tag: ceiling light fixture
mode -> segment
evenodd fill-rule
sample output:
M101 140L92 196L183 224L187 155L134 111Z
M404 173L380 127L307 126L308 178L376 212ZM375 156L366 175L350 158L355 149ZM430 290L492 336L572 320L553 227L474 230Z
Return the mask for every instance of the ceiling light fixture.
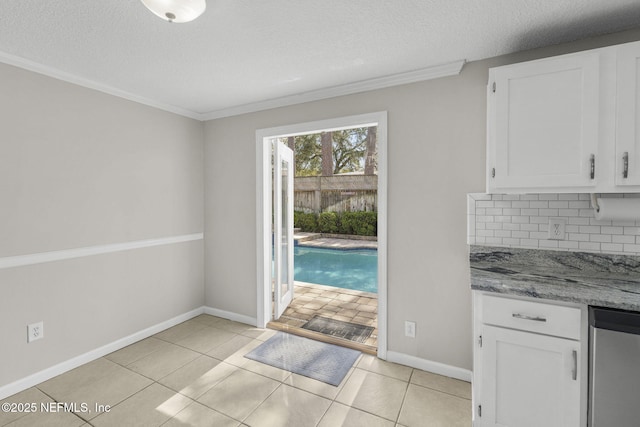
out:
M189 22L200 16L206 10L206 4L205 0L141 0L144 5L152 12L159 17L170 22L181 23Z

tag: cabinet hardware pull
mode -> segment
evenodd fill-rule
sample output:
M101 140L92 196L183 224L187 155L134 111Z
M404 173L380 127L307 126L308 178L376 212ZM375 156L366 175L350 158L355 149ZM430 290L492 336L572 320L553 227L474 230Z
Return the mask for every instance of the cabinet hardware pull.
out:
M628 152L625 152L623 156L623 178L626 179L628 178L628 172L629 160L629 156Z
M495 178L495 172L496 174L495 169L496 168L492 168L491 175L492 178Z
M497 86L495 80L492 85L492 92L495 93L496 91Z
M573 363L572 378L573 380L577 380L577 351L575 350L572 351Z
M538 316L530 316L518 313L512 313L512 317L519 319L535 321L540 322L546 322L547 320L546 318Z
M593 154L591 154L590 159L590 178L592 181L595 177L595 155Z

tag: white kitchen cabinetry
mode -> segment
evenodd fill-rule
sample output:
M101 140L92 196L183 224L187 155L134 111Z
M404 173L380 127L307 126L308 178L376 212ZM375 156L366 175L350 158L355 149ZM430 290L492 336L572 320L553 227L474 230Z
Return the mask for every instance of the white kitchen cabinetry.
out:
M617 93L616 154L616 175L615 183L620 186L640 185L640 112L639 108L640 96L640 44L636 43L620 46L617 57L617 80L618 84Z
M495 190L517 188L554 188L567 186L591 188L595 186L595 173L591 175L591 162L596 160L599 123L599 63L600 56L598 52L587 54L576 54L496 68L490 71L489 100L493 108L493 117L490 126L491 187Z
M640 42L630 43L527 62L519 63L490 69L488 89L487 164L487 189L488 193L523 192L621 192L640 191L640 113L637 109L640 98L639 77ZM627 160L627 178L623 178L625 152Z
M474 401L474 426L544 427L577 427L586 425L586 349L583 326L586 322L585 311L579 308L512 298L506 298L474 291L475 324L474 329L477 340L474 355L473 397Z

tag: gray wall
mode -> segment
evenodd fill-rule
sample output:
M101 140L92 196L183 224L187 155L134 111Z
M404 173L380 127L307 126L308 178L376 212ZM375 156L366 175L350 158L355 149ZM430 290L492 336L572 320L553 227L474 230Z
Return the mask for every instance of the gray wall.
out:
M384 110L388 111L388 336L389 350L470 370L472 361L471 312L466 235L466 193L485 192L486 88L489 67L640 39L640 30L623 33L466 64L460 76L445 78L206 122L205 128L206 282L206 305L250 317L256 317L256 245L255 130L259 129ZM403 337L403 320L417 321L417 335L415 339ZM415 198L416 191L423 197Z
M203 127L202 123L0 63L0 258L203 232ZM0 386L4 385L202 306L204 297L203 241L199 240L0 270ZM44 320L45 339L26 344L26 324Z

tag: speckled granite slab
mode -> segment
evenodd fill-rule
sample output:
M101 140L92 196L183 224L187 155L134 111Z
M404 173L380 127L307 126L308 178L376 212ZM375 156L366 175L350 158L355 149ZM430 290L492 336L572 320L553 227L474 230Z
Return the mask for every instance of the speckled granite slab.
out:
M575 303L640 311L640 257L608 254L494 247L472 245L470 249L471 289L507 294L571 302Z

